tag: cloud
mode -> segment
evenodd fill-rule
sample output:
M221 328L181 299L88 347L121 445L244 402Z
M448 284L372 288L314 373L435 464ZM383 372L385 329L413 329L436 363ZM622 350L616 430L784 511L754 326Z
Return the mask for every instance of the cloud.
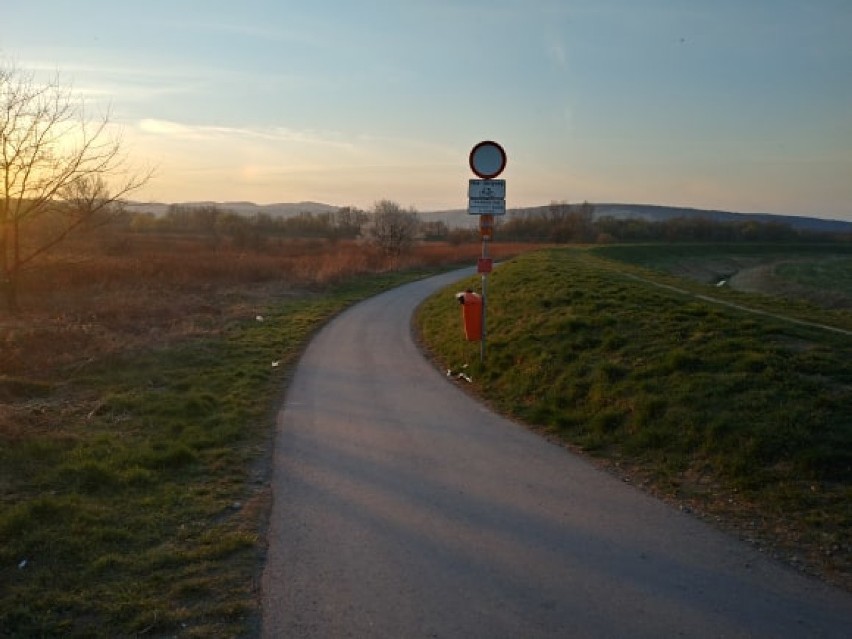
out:
M154 118L146 118L138 121L133 128L137 135L145 139L145 147L159 149L165 153L181 151L201 158L247 156L257 159L262 157L273 163L275 158L285 158L283 164L289 167L317 166L362 168L409 171L421 168L453 166L456 162L460 167L466 166L467 151L425 139L341 133L337 131L310 129L298 129L281 126L266 127L254 126L226 126L186 123Z
M330 147L346 150L353 150L355 145L344 140L342 134L334 132L326 132L311 130L297 130L284 127L232 127L197 124L188 124L153 118L139 120L137 127L139 131L151 135L178 140L205 141L252 141Z
M100 61L104 56L98 51L72 52L82 58L97 57L98 62L89 62L82 59L57 65L39 60L29 60L21 63L21 67L35 74L36 79L44 82L57 81L69 87L76 95L95 100L113 102L133 102L152 101L164 96L175 95L187 95L201 91L209 84L209 80L199 79L210 77L197 69L174 67L165 68L158 65L143 66L119 61L107 65ZM55 55L66 60L73 59L71 52L65 54L60 48Z
M216 127L205 127L185 125L180 123L150 118L141 120L138 124L139 131L157 136L187 140L196 140L213 139L222 135L224 131Z
M135 151L158 165L158 177L145 188L144 197L161 201L179 201L189 199L280 201L307 199L367 206L376 199L387 197L406 203L446 208L461 207L465 202L467 179L467 149L451 149L434 140L358 134L288 127L226 126L199 124L146 117L136 122L128 133Z

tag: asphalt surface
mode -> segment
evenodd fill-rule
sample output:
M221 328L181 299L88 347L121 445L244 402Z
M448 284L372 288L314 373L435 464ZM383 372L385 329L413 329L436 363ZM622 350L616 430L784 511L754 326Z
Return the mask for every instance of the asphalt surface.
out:
M457 272L401 287L354 306L319 332L300 361L278 419L268 557L262 581L264 638L411 638L674 637L852 638L852 597L768 559L750 547L600 471L578 457L480 405L422 357L411 337L410 315L421 299L462 276Z

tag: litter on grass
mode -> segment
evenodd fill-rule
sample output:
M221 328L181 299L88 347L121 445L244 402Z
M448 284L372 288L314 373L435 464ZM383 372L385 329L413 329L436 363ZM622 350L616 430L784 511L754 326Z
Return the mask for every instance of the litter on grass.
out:
M451 369L447 369L446 374L447 378L453 378L462 379L468 382L468 383L472 383L472 378L463 371L468 367L468 364L464 364L461 368L462 370L458 372L455 372Z

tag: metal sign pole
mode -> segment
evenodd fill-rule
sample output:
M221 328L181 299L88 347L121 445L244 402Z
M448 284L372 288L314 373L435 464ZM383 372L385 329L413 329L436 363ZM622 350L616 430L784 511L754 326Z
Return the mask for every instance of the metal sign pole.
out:
M492 267L492 262L488 255L488 242L492 237L494 221L494 215L505 215L505 180L494 180L506 167L506 154L503 148L495 142L488 140L475 144L468 157L471 170L481 179L469 180L468 193L469 202L468 213L474 215L480 215L480 230L482 241L482 256L477 267L481 275L481 284L482 290L481 303L480 359L483 365L485 361L486 345L487 276Z
M487 292L487 273L483 272L481 276L482 290L482 322L481 335L480 356L481 364L484 365L486 352L486 330ZM488 258L488 251L487 246L488 238L483 236L482 241L482 258Z

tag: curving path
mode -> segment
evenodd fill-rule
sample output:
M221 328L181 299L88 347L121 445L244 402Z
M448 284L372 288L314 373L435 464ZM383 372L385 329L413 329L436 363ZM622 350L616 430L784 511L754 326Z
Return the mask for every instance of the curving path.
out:
M852 636L852 597L765 558L751 548L601 472L564 449L487 410L455 386L421 356L410 335L410 314L422 298L467 273L457 272L401 287L354 306L324 328L312 341L299 364L278 420L268 558L262 580L264 638L423 638L648 637L803 638Z

